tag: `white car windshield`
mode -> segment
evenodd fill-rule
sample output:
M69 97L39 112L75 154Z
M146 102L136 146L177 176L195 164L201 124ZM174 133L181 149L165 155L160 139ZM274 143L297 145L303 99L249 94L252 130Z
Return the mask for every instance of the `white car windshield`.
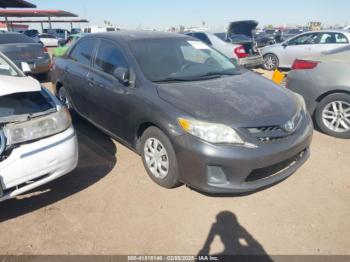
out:
M7 59L1 55L0 56L0 76L15 76L13 77L23 76L12 64L7 61Z
M232 75L238 73L232 62L226 57L217 51L211 48L205 44L197 40L189 38L158 38L152 39L133 40L128 43L132 52L146 77L154 82L173 81L192 81L204 79L208 77L213 77L225 75Z

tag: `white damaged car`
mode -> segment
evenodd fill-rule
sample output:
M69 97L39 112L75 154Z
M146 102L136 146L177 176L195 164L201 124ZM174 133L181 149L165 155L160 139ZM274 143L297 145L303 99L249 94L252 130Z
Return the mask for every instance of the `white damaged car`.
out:
M0 202L12 198L58 178L70 172L77 166L78 158L78 148L76 135L68 112L52 94L46 89L41 87L40 83L31 77L27 76L20 70L6 57L0 53ZM22 64L22 70L30 69L27 64Z

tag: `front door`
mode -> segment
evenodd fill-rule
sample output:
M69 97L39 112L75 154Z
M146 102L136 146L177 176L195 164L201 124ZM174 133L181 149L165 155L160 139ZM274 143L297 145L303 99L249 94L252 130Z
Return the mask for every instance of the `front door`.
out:
M115 43L111 41L101 39L98 47L96 56L93 67L88 77L92 87L89 90L89 96L93 97L92 106L92 111L91 119L97 124L108 131L114 134L125 141L127 141L131 119L128 118L130 107L127 106L130 102L129 96L131 88L128 87L113 76L115 69L119 67L128 69L129 67L120 47Z
M281 53L280 60L280 67L283 67L290 68L294 62L296 58L306 58L314 55L318 53L318 52L316 48L319 40L319 34L317 33L307 33L309 34L304 34L296 37L288 41L288 45L282 47L283 49Z

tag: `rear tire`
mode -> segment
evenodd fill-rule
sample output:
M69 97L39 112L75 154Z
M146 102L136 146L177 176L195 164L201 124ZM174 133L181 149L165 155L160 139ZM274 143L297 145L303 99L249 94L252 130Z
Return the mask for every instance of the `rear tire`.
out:
M324 98L318 105L315 112L315 121L319 129L326 134L334 137L346 139L350 139L350 94L345 94L340 93L330 95Z
M144 166L148 174L153 181L159 185L165 188L171 189L177 187L181 185L179 177L179 173L177 161L175 152L171 143L169 139L164 132L159 129L155 127L150 127L142 133L141 142L141 154Z
M263 57L264 59L264 69L271 71L276 70L278 68L279 64L279 60L277 56L273 54L267 54Z

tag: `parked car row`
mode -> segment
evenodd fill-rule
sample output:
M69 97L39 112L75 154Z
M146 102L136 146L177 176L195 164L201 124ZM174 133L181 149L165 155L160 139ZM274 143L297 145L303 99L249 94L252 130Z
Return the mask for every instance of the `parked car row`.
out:
M0 80L3 84L0 95L0 201L16 196L65 174L76 168L78 155L76 138L67 109L73 110L107 134L116 139L141 156L146 170L152 180L162 187L173 188L183 183L202 192L215 193L237 193L252 192L272 185L290 176L308 160L313 130L311 114L319 128L327 133L350 139L350 100L347 80L348 73L349 46L310 60L296 60L287 81L287 88L282 88L257 74L232 63L233 56L228 56L220 45L230 47L235 54L234 45L221 40L213 34L204 33L200 36L192 33L185 35L151 32L110 32L96 34L80 35L67 44L66 50L55 57L52 69L52 80L57 92L57 99L32 78L27 76L4 55L0 55ZM26 73L32 72L29 61L23 60L19 63ZM12 44L22 51L37 45ZM206 43L201 36L206 36L210 42ZM10 38L21 34L7 34ZM34 161L41 164L29 166ZM323 85L319 84L321 75Z

